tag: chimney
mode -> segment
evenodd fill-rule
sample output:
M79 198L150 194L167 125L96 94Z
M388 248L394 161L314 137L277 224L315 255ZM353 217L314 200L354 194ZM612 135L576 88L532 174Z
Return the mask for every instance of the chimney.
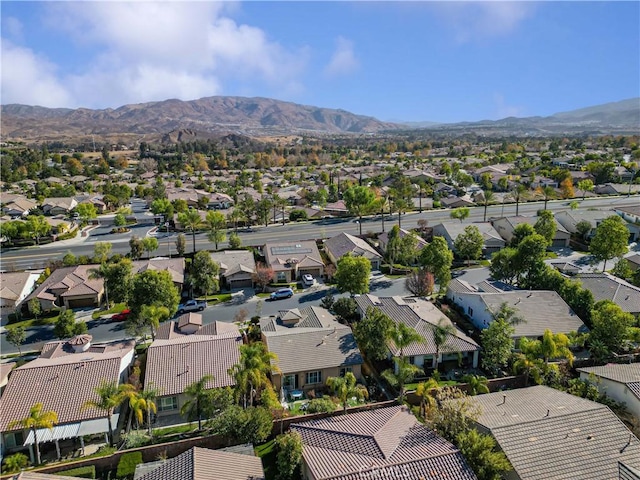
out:
M86 351L91 347L92 336L88 334L83 334L72 337L68 342L68 345L72 348L74 353L81 353Z

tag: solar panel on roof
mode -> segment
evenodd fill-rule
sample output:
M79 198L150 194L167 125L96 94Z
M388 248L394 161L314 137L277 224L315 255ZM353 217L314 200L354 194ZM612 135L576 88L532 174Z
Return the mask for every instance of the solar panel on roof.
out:
M301 245L297 245L293 246L285 246L271 247L271 253L274 255L284 255L296 253L303 254L307 254L312 253L312 250L308 248L302 248Z

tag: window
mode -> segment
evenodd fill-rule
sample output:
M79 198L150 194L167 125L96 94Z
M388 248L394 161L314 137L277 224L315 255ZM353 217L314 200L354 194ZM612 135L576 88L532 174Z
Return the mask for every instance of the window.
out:
M340 369L340 374L338 374L342 377L344 377L348 372L352 372L352 367L343 367L341 368Z
M4 439L5 437L5 448L11 448L18 447L22 446L24 442L23 434L22 430L17 432L13 432L5 434Z
M293 374L295 375L285 375L283 379L283 388L291 390L296 389L298 388L297 375Z
M278 272L277 275L277 282L279 283L286 282L286 273L284 272Z
M467 312L469 316L473 316L473 309L470 307L468 307Z
M177 399L176 395L171 397L161 397L159 403L158 410L161 411L176 410L177 408Z
M321 371L317 371L313 372L308 372L306 375L306 384L317 384L322 382L322 378Z
M408 359L410 365L415 365L415 356L409 356Z

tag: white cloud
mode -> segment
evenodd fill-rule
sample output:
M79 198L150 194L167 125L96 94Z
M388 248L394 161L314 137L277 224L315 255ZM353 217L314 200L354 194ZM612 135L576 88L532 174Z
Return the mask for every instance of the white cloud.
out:
M16 46L4 37L1 41L1 100L2 104L18 103L51 107L67 106L72 104L72 98L68 91L56 76L56 67L45 59L40 57L29 49Z
M514 1L475 1L473 2L436 2L428 4L453 30L454 36L458 42L463 43L479 39L505 36L511 33L527 18L533 14L535 6L532 2Z
M18 19L12 16L2 17L2 30L5 36L12 39L17 42L22 41L24 37L23 34L23 26L22 22Z
M226 93L224 86L233 84L235 90L250 90L250 84L263 83L275 91L295 92L301 89L300 78L308 62L309 56L306 49L293 51L270 39L263 30L249 25L239 24L228 16L238 8L236 3L218 2L59 2L45 3L46 15L42 18L46 25L68 36L84 54L90 53L90 60L84 64L74 66L61 81L69 84L69 91L73 93L72 106L99 107L116 107L126 103L179 98L185 100Z
M526 111L523 107L512 105L508 105L504 97L501 93L495 93L493 97L495 108L495 117L493 118L500 119L511 117L522 117Z
M354 50L353 42L343 37L338 37L336 41L336 48L329 63L327 65L324 70L325 76L332 77L349 74L358 69L359 65L359 61L356 57Z

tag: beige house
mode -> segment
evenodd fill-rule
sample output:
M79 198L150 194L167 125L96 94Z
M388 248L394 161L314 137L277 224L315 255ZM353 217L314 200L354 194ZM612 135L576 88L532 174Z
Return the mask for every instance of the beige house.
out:
M2 435L2 449L4 454L29 448L33 460L33 432L16 427L9 428L10 422L27 417L30 409L35 403L42 402L44 411L52 410L58 414L58 423L51 429L39 429L37 433L41 451L46 451L54 442L58 458L61 449L71 445L63 442L78 438L83 447L83 437L87 435L102 434L109 432L105 412L95 408L82 408L88 400L98 401L98 397L95 391L102 381L121 383L127 379L134 356L135 340L127 340L93 345L91 335L80 335L67 340L46 343L39 357L12 371L2 397L2 407L0 411L0 431ZM117 411L112 418L113 426L116 431L119 417Z
M132 273L134 274L143 272L148 270L167 271L171 276L173 283L180 291L184 283L185 269L185 262L184 258L167 258L160 257L144 260L134 261L132 265Z
M40 275L40 272L31 272L28 271L24 272L3 273L0 277L0 317L3 318L16 310L27 296L33 291L36 282Z
M77 265L79 266L61 268L54 270L49 277L26 298L25 303L37 297L44 312L56 307L64 307L72 309L86 307L96 307L100 305L104 292L104 283L102 279L90 279L90 270L97 267L94 265Z
M221 288L225 287L231 290L242 288L249 288L253 287L253 276L256 271L256 265L253 253L247 250L225 250L223 251L210 253L211 258L220 266Z
M343 232L325 241L324 245L324 249L332 263L336 265L341 258L349 252L352 256L365 257L370 261L372 270L379 270L382 260L382 255L365 240Z
M310 240L308 241L272 243L267 243L263 248L264 253L267 265L273 269L276 283L289 283L296 280L305 274L310 274L316 278L320 278L324 273L324 263L321 256L315 241Z
M324 387L327 378L341 376L351 371L357 378L361 378L361 367L363 360L350 327L338 323L333 315L323 308L311 306L301 309L295 309L279 312L277 317L263 318L260 323L263 341L270 352L276 354L277 358L272 373L272 382L276 391L284 398L293 391L304 391Z
M239 348L243 341L237 326L233 324L217 322L202 326L202 315L195 313L186 313L176 320L163 323L158 330L155 339L148 349L146 370L145 385L158 389L161 393L157 400L158 420L161 424L183 423L184 419L180 417L180 410L188 399L184 394L185 388L208 374L213 375L213 381L209 382L208 388L213 388L233 386L234 381L227 371L239 362L240 354Z
M630 364L609 364L602 366L579 368L577 369L580 374L580 378L595 385L601 394L605 394L610 398L620 403L625 405L628 410L636 419L640 420L640 363L632 363Z
M532 226L534 226L539 217L516 216L504 217L493 220L492 223L493 227L506 242L510 242L514 235L515 228L520 224L527 223ZM554 218L556 225L556 232L552 242L552 247L568 247L571 235L567 229Z
M77 207L78 203L76 199L72 197L50 197L52 198L47 198L42 201L41 208L45 215L51 215L66 214L70 213L73 209Z

